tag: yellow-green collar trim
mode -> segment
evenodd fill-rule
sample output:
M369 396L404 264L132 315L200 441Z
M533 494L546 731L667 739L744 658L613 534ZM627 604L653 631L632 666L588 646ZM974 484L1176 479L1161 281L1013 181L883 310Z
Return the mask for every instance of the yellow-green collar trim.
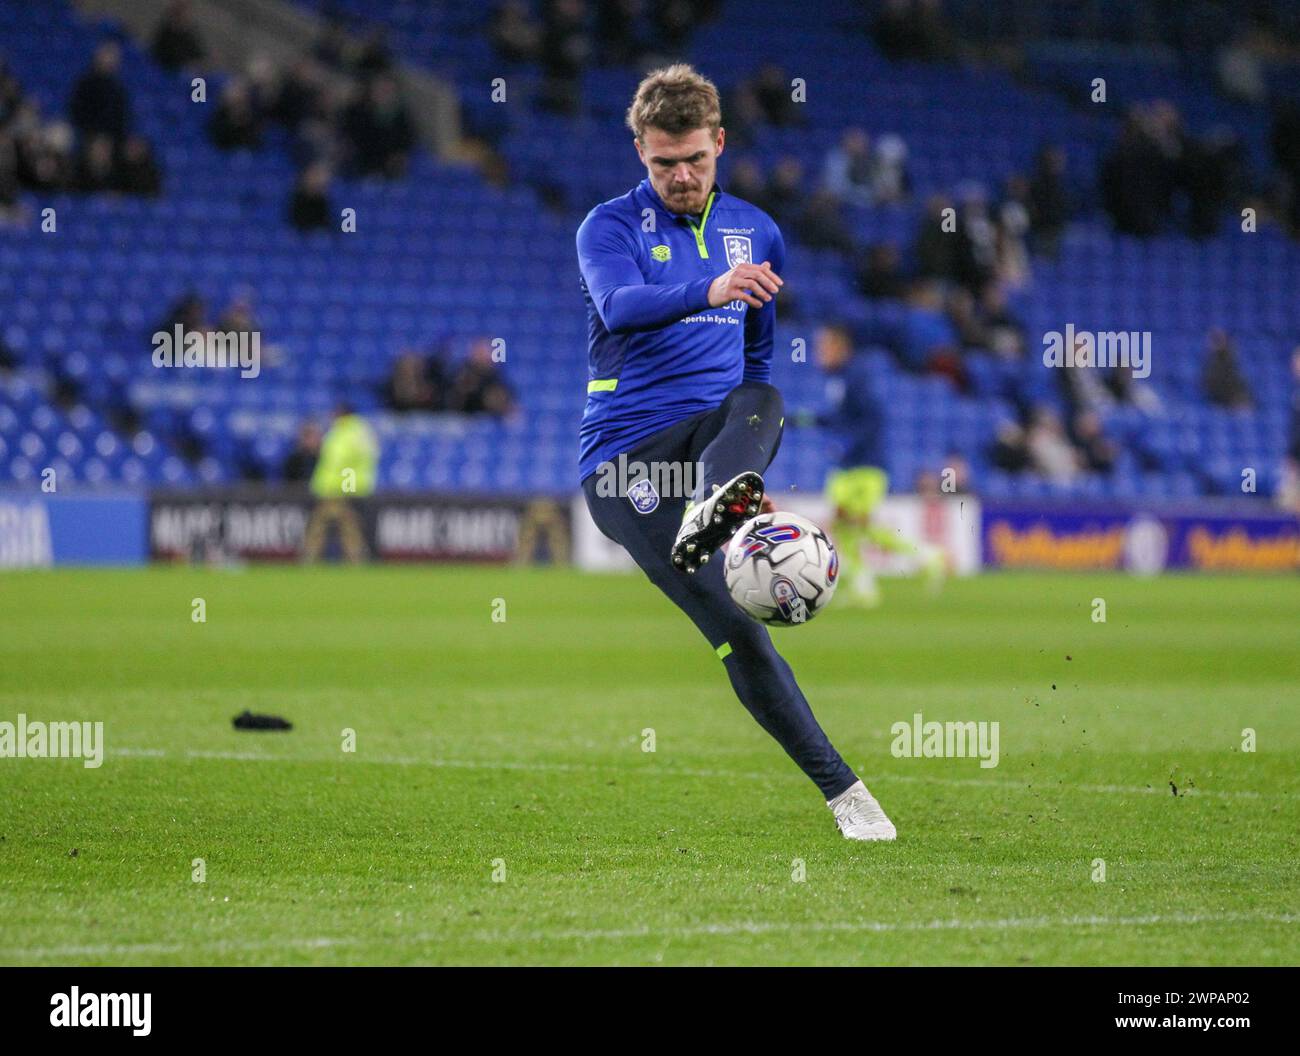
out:
M708 259L708 252L704 237L704 232L717 192L711 190L698 226L692 223L687 216L687 222L694 234L698 252L702 259Z

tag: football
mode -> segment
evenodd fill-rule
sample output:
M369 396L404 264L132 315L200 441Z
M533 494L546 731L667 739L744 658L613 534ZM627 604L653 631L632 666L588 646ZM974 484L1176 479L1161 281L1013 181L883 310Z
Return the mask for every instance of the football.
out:
M839 564L838 555L829 537L821 528L804 517L786 511L757 515L742 526L731 540L725 567L725 580L733 600L753 618L771 626L790 626L806 623L827 605L835 591Z

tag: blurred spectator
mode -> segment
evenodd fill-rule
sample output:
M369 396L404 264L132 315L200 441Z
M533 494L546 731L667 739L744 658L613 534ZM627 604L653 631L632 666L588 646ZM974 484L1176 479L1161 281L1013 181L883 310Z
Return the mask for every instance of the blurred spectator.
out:
M794 156L785 156L778 161L767 184L766 202L765 209L780 223L792 221L803 208L806 193L803 164Z
M1096 412L1088 411L1076 416L1073 422L1073 441L1077 445L1084 464L1089 470L1102 473L1109 473L1112 469L1118 453L1118 449L1115 444L1104 436L1100 417Z
M1300 236L1300 103L1284 98L1277 103L1273 116L1270 134L1270 143L1273 159L1279 170L1281 211L1293 236Z
M531 62L537 57L540 43L540 31L531 19L528 4L520 0L507 0L493 13L489 27L489 35L498 56L508 62L523 63ZM606 8L616 9L626 6L622 4L601 4L602 29L613 37L620 35L616 14L606 14ZM602 42L611 48L616 47L612 39L607 41L602 31ZM606 25L606 21L613 21L613 26Z
M347 111L346 126L352 161L357 171L364 175L382 174L391 178L400 176L405 170L409 153L415 144L415 131L396 81L390 76L382 75L374 78L365 88L362 97Z
M320 428L313 422L307 421L300 426L294 446L286 458L282 468L282 475L285 482L294 483L304 483L311 480L320 452L322 436Z
M910 179L907 169L908 150L904 141L898 135L886 134L880 137L871 156L871 187L872 201L877 204L902 202L910 192Z
M913 249L917 261L918 275L923 278L951 279L956 277L958 269L958 241L955 211L952 201L944 195L934 194L927 199L924 213L917 234Z
M943 16L939 0L884 0L872 28L872 36L877 46L886 57L893 60L937 60L950 57L955 51L952 35Z
M722 107L727 135L727 146L734 148L749 148L755 145L764 121L763 111L753 85L747 81L740 81L729 93L723 94Z
M514 408L513 396L492 356L491 343L485 338L479 338L472 343L468 357L454 376L448 395L447 409L468 414L488 413L497 416L507 416Z
M218 321L216 329L223 332L238 333L251 333L259 328L253 310L253 291L247 286L239 288Z
M935 282L927 281L914 284L909 290L900 332L900 356L904 365L913 371L947 376L959 391L966 389L967 379L960 353L960 338L946 312L944 287Z
M180 325L186 333L193 332L206 332L211 328L208 321L206 303L198 293L191 289L186 291L171 307L164 319L160 321L156 329L171 333L176 325Z
M151 52L155 60L166 69L175 70L201 63L207 54L194 21L191 5L187 0L172 0L159 22L152 41Z
M755 161L749 158L742 158L733 164L727 184L728 191L737 197L771 213L771 208L761 170Z
M376 26L368 31L358 47L353 64L353 69L362 80L366 81L381 74L386 74L392 69L393 61L387 42L386 32L382 27Z
M256 149L260 146L262 135L262 122L254 107L250 90L246 82L238 77L228 82L223 91L221 100L209 124L209 134L214 144L223 150Z
M443 391L445 382L441 365L436 358L427 361L414 352L405 352L394 361L392 373L387 385L386 402L391 409L401 412L410 411L435 411L443 409L446 395Z
M299 176L291 198L289 213L290 222L301 231L332 228L332 218L329 199L331 176L328 166L320 162L309 165Z
M89 138L78 160L74 186L76 190L89 193L116 189L117 176L114 164L114 143L107 135L99 134Z
M1022 288L1029 281L1031 268L1027 237L1029 229L1029 213L1021 201L1010 196L999 207L994 239L995 273L998 282L1013 290ZM1018 178L1009 181L1014 189Z
M1106 386L1118 404L1136 408L1149 415L1163 414L1163 404L1154 387L1148 382L1135 378L1131 367L1116 366L1106 380Z
M965 189L958 215L955 252L956 279L977 296L997 272L997 230L989 215L987 199L982 188L972 185Z
M1065 180L1066 156L1061 147L1049 146L1040 150L1029 187L1029 216L1036 249L1055 259L1059 249L1060 236L1070 215L1070 200Z
M904 296L906 285L902 270L900 255L897 246L889 241L870 245L861 260L856 275L858 289L865 297L876 299L894 299Z
M157 196L161 190L161 175L150 144L141 136L130 134L122 148L115 177L115 187L124 193L146 196Z
M989 454L990 462L996 467L1008 473L1019 473L1029 469L1032 464L1024 431L1018 423L1010 420L1004 420L998 425L994 444Z
M540 55L543 74L543 82L539 101L544 108L558 114L575 115L580 111L580 76L591 59L593 49L585 27L586 7L583 0L554 0L546 8Z
M604 0L597 4L596 29L601 65L606 66L635 65L643 50L637 38L636 24L642 8L641 0ZM671 5L658 3L656 9Z
M131 127L131 108L128 92L120 77L121 49L115 41L107 40L100 43L95 50L91 67L75 84L70 101L69 114L73 125L82 136L88 138L98 135L106 136L114 144L124 139Z
M803 119L799 103L794 102L791 78L778 64L766 63L759 69L753 81L754 93L766 121L777 128L791 127L802 123Z
M1281 504L1300 514L1300 344L1293 349L1291 360L1291 371L1292 385L1290 401L1290 417L1286 451L1283 463L1283 478L1279 497Z
M847 223L839 200L829 190L819 190L813 194L795 220L794 232L808 248L832 250L850 258L856 254L857 248L849 232Z
M1059 482L1068 482L1076 476L1080 468L1080 456L1067 437L1059 417L1051 408L1043 406L1036 411L1027 435L1026 446L1034 469L1048 479Z
M1252 405L1252 397L1247 383L1238 366L1235 347L1230 337L1223 330L1215 329L1209 335L1208 352L1203 375L1203 388L1208 399L1216 405L1231 410L1249 410Z
M856 205L870 205L873 196L871 156L869 136L863 129L854 127L845 131L840 142L828 152L824 163L823 180L824 187L842 200Z
M992 283L985 288L980 299L979 312L985 328L986 346L999 359L1010 362L1019 360L1024 356L1025 344L1024 326L1009 308L1005 289L1000 284Z

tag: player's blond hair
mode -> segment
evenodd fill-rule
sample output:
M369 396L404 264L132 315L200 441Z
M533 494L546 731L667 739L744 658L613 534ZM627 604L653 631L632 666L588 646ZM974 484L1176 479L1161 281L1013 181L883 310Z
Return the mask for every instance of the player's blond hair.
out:
M708 128L714 135L721 126L721 110L718 90L714 84L688 64L675 64L651 72L641 81L626 115L626 124L639 141L647 128L656 128L675 137L701 128Z

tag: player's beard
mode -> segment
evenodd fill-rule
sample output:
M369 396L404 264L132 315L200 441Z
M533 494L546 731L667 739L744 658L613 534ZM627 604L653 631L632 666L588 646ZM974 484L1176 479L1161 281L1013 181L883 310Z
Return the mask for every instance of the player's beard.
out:
M698 214L703 210L707 197L697 184L679 194L673 194L671 186L666 202L674 212L681 214Z

